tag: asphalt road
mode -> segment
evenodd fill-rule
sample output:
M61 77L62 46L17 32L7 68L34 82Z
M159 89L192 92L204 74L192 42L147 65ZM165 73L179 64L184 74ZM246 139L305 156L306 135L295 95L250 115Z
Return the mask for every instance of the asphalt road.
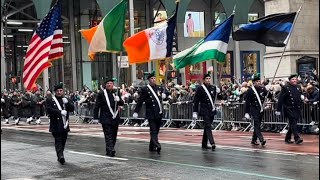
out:
M161 179L165 180L188 179L192 180L201 179L249 179L301 179L308 180L319 179L319 156L274 153L245 151L233 149L220 148L215 151L204 151L199 147L169 144L162 144L163 149L160 155L148 152L148 143L146 142L127 140L122 139L118 140L116 149L117 153L115 158L105 156L105 148L104 139L100 137L74 136L69 136L67 143L65 152L66 164L61 166L57 161L54 148L54 140L50 133L19 131L7 129L3 129L1 137L1 179L45 179L54 179L79 180L90 179L94 180L103 179Z

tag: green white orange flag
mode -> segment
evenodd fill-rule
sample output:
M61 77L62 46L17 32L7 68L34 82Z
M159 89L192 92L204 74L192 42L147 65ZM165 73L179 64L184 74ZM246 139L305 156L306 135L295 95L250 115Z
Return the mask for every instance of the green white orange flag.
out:
M98 52L121 52L123 49L123 44L125 28L125 23L128 1L129 0L123 0L113 8L102 20L99 25L90 29L84 30L80 30L83 37L88 41L89 45L88 54L91 60L94 60L94 55Z

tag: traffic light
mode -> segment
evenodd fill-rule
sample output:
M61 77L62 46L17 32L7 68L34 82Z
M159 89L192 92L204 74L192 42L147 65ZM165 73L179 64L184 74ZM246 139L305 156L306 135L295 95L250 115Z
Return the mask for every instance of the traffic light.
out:
M167 73L167 80L173 79L177 77L177 73L176 70L168 70Z

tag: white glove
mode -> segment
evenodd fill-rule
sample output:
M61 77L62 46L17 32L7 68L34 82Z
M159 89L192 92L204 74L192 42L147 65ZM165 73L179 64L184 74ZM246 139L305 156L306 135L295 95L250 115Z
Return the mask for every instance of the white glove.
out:
M245 117L246 119L250 119L250 115L247 113L245 113Z
M135 119L138 118L138 113L135 112L133 115L134 120Z
M317 105L319 103L317 102L313 102L313 105Z
M281 114L281 112L277 111L275 113L276 116L280 116Z
M178 106L179 105L183 104L181 102L177 102Z
M114 96L114 100L115 102L119 102L120 100L119 96Z
M216 93L220 93L221 92L220 88L217 87L216 89Z
M138 95L138 93L136 92L132 95L135 97L139 96Z
M63 103L65 104L69 103L68 102L67 98L62 98Z
M301 100L305 100L305 96L303 95L300 96Z
M198 118L197 112L193 112L193 117L192 115L193 120L197 120Z
M1 102L5 103L4 102L6 101L2 98L1 97Z
M66 116L67 116L67 111L65 110L61 110L61 115Z
M161 99L165 99L167 97L165 93L162 93L161 97L163 98Z

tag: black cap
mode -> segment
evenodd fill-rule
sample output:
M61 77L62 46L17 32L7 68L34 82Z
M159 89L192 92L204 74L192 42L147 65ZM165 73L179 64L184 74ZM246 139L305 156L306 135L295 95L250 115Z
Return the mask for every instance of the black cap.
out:
M211 77L210 73L207 73L203 75L203 80L208 77Z
M113 82L117 80L114 78L110 78L108 79L104 82L105 84L109 82Z
M152 77L155 77L155 71L152 71L152 72L148 74L147 78L148 80Z
M298 74L294 73L296 74L292 74L287 78L290 80L295 77L297 78L298 76Z
M59 89L63 89L63 84L61 83L54 86L54 91L58 90Z
M256 75L255 73L252 79L252 81L262 80L260 78L260 74L258 72Z

